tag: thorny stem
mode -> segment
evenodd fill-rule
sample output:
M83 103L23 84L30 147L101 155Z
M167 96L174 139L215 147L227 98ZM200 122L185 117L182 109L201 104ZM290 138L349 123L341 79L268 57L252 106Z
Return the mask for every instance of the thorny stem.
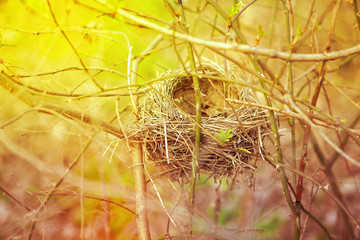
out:
M300 209L314 221L315 221L318 226L320 226L320 227L324 232L329 240L332 240L333 238L329 232L319 219L318 219L310 212L300 203L298 204Z
M340 154L337 152L336 152L329 158L329 162L327 164L327 168L329 168L331 169L338 158ZM350 125L350 127L355 127L355 126L360 119L360 113L358 113L358 114ZM349 134L346 134L346 135L343 140L340 146L343 150L343 148L346 144L349 138Z
M313 140L315 152L317 153L319 161L323 165L325 174L328 178L330 183L331 189L335 196L344 204L344 200L345 200L342 193L332 169L333 164L339 155L336 151L333 156L332 155L329 159L325 159L325 157L322 153L318 144L316 140L315 139ZM346 212L341 209L340 209L344 221L345 227L349 231L346 231L346 234L349 234L349 237L354 238L354 234L352 232L352 225L349 218L347 216ZM350 135L346 134L341 142L341 149L343 149L348 141ZM355 118L350 125L350 127L354 127L356 125L360 118L360 112Z
M319 189L326 193L335 203L348 217L351 221L354 226L358 229L360 229L360 223L343 204L340 200L329 191L327 186L324 186L312 177L305 174L300 171L286 165L278 162L268 155L264 155L268 161L272 162L276 167L282 167L282 168L295 173L300 176L302 176L306 179L308 180L315 185L319 187Z
M290 49L288 51L289 53L293 53L294 47L293 49L294 33L294 19L291 0L288 0L288 6L287 8L285 0L283 0L282 2L285 10L286 16L287 36ZM292 149L291 158L291 162L293 167L297 170L296 157L296 146L295 123L295 119L296 118L292 117L288 119L290 127L291 139L291 151ZM293 217L294 225L294 234L293 232L294 239L300 239L300 213L298 203L295 203L297 210ZM292 63L288 61L288 81L289 91L292 96L294 92L293 87L293 80ZM296 175L297 174L293 173L293 183L295 186L296 180Z
M324 154L322 153L319 145L315 138L313 136L311 137L315 153L316 153L320 162L324 168L325 175L327 176L331 190L335 196L344 206L346 209L344 198L340 189L335 175L332 170L332 169L327 166L329 163L325 158ZM352 235L351 239L355 238L354 237L352 233L352 225L349 218L348 217L344 211L340 208L340 213L342 216L344 223L345 226L341 226L341 228L343 228L347 229L346 234ZM345 138L346 139L347 135Z
M190 219L190 225L189 234L191 237L192 231L192 223L194 203L195 198L196 180L198 164L198 160L200 147L201 127L201 94L200 89L199 78L195 75L192 76L193 81L196 103L196 120L197 124L196 126L195 133L194 154L192 158L192 170L191 181L189 201ZM193 46L189 41L186 45L190 64L191 71L196 73L196 66L195 59L193 51ZM184 28L186 33L189 34L189 29L187 25L186 18L182 2L183 1L179 0L179 3L181 7L182 12L182 16Z
M274 135L275 146L277 155L277 158L280 163L284 163L279 133L274 112L272 110L268 110L270 123L273 135ZM287 183L287 177L284 169L280 167L279 170L281 180L284 192L285 198L289 207L291 211L294 216L298 215L298 212L294 205ZM253 64L255 71L260 75L262 75L262 71L257 60L256 56L249 55ZM208 2L212 2L212 6L216 9L216 11L220 13L225 20L229 17L228 16L217 3L211 0L207 0ZM265 83L262 78L258 78L259 83L263 90L267 91L267 87ZM265 101L267 106L272 107L272 103L270 98L268 95L264 94ZM242 43L246 43L246 41L239 32L238 37Z
M300 170L303 174L305 171L305 166L307 161L307 157L308 143L310 135L311 127L310 125L307 125L304 132L302 151L300 162ZM321 69L319 75L319 81L315 89L314 93L312 97L311 104L312 106L316 106L324 80L325 80L326 67L326 61L322 61ZM333 32L335 27L336 19L337 14L340 7L341 2L342 1L338 0L334 10L328 36L328 44L325 50L325 52L331 51L330 50L333 37ZM297 185L296 200L297 202L301 202L303 187L303 177L299 176ZM311 122L312 118L311 114L310 113L310 117L309 118Z
M297 107L291 98L288 98L290 104L292 109L297 112L302 116L302 120L305 122L318 132L321 137L337 152L340 154L347 160L356 166L360 167L360 162L356 161L355 159L351 157L342 150L332 141L326 135L326 134L319 130L319 129L309 118L309 117L304 114L302 110Z

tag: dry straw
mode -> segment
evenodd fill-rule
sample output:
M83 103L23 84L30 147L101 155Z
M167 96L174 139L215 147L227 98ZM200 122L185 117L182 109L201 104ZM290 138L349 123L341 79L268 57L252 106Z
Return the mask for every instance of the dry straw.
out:
M197 72L200 77L200 86L202 97L202 132L198 162L199 171L217 179L224 177L233 180L237 180L239 176L244 176L251 184L257 161L260 157L259 149L261 144L261 139L267 130L267 121L265 113L262 109L247 105L229 103L234 99L253 103L257 102L251 89L243 87L239 84L242 80L238 79L229 68L227 74L220 66L210 61L197 66ZM145 142L147 156L168 176L173 180L181 178L186 181L190 178L195 136L195 98L190 67L185 70L181 68L169 71L160 76L166 79L153 84L152 90L147 93L140 108L137 128Z

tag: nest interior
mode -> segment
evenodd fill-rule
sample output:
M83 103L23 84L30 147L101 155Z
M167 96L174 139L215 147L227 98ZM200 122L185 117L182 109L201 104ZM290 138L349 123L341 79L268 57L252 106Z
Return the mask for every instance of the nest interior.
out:
M233 103L237 100L253 103L257 102L251 90L238 84L242 81L229 71L226 75L221 67L213 63L204 63L197 67L197 72L202 74L199 80L201 93L202 121L201 125L202 129L201 134L200 149L198 159L198 171L217 178L223 177L235 179L240 175L246 177L251 183L259 154L259 147L261 139L267 128L267 120L264 110L245 104ZM147 156L173 180L180 178L190 179L195 139L195 107L196 103L192 77L186 73L191 72L189 67L185 70L179 68L163 74L166 79L156 83L152 86L152 90L147 93L140 108L140 120L136 126L144 139Z

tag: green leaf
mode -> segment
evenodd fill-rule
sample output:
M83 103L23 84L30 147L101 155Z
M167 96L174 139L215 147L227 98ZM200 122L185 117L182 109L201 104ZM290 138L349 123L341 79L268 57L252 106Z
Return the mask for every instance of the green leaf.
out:
M229 141L230 138L233 137L233 134L231 134L231 129L229 128L225 131L224 129L220 129L220 133L214 136L219 142L223 147L224 145L224 143Z
M240 2L231 7L229 11L229 17L231 18L238 14L240 10L244 5L241 0Z
M257 35L259 39L266 35L265 31L262 30L262 26L260 23L257 28Z
M303 33L301 27L301 25L298 25L297 31L296 38L300 38L301 37Z
M297 32L295 38L293 42L294 43L298 42L301 37L303 34L303 32L301 28L301 25L298 25L297 30Z
M257 35L255 41L254 46L257 46L262 38L262 37L266 35L265 31L262 30L262 26L260 23L257 28Z

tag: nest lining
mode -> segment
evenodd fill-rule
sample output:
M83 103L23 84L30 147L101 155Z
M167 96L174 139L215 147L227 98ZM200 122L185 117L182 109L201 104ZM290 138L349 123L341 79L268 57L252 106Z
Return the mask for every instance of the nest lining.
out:
M202 63L196 71L207 75L199 79L201 92L202 114L202 130L198 163L198 170L216 178L225 177L235 179L240 175L251 180L256 167L256 163L259 156L259 147L260 141L267 128L267 122L264 110L249 105L235 104L230 105L225 99L235 99L247 102L257 103L251 90L234 83L212 80L211 77L229 78L238 81L242 81L230 72L227 77L223 69L214 63ZM190 179L195 137L195 100L192 76L186 76L180 77L170 77L163 81L153 84L153 90L146 93L145 98L139 112L140 119L136 127L145 140L147 156L166 172L173 181L180 177ZM230 129L233 136L221 144L215 137L223 130ZM184 73L184 69L175 69L162 75L162 77ZM191 72L189 67L185 72Z

